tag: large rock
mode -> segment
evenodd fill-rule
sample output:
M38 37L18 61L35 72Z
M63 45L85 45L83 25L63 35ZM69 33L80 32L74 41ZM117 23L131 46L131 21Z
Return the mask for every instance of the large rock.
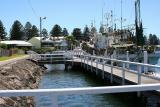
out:
M0 72L0 78L1 76L0 83L0 89L3 90L12 89L10 90L17 89L17 90L24 89L34 89L38 88L41 77L45 71L45 69L41 67L30 61L26 60L23 60L21 61L7 65L3 67L1 67ZM0 107L34 107L35 104L34 103L33 97L13 97L9 98L7 97L2 97L4 98L0 98Z

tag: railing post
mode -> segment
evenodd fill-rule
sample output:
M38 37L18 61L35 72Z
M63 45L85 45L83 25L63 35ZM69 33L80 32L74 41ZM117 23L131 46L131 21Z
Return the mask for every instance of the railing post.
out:
M89 57L87 55L87 71L88 69L88 65L89 67L88 62Z
M123 63L122 74L122 85L125 85L125 63Z
M73 60L74 62L74 56L73 54L72 63L72 68L74 64Z
M141 70L141 65L138 65L138 84L141 84L141 74L142 68Z
M144 51L144 63L147 64L148 64L148 55L147 51ZM146 66L144 66L144 73L148 72L148 67Z
M128 62L129 60L129 51L127 51L127 55L126 58ZM129 69L129 63L127 63L126 68Z
M50 101L52 101L51 106L52 107L58 107L57 96L53 95L51 97L52 100Z
M81 61L81 68L82 66L82 55L80 55Z
M141 74L142 68L141 70L141 65L138 65L137 69L138 67L138 84L141 84ZM141 93L139 92L137 92L137 96L140 97Z
M52 65L52 62L52 54L47 56L49 56L49 58L51 58L50 60Z
M85 67L85 55L84 57L84 69Z
M111 85L113 82L113 61L111 59L111 69L110 80Z
M98 59L96 57L96 76L98 72Z
M91 56L91 72L93 72L93 58Z
M105 74L104 67L105 63L103 58L102 67L102 71L103 69L102 74L102 78L105 79Z

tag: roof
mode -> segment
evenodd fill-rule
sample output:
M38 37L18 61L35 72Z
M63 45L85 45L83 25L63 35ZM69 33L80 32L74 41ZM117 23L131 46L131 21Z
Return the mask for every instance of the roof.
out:
M0 43L7 44L7 45L11 45L22 46L32 46L32 44L25 41L15 40L10 40L8 41L1 41Z
M134 44L121 44L119 45L111 45L115 48L120 48L127 47L134 46Z
M43 37L32 37L38 39L39 40L43 39Z

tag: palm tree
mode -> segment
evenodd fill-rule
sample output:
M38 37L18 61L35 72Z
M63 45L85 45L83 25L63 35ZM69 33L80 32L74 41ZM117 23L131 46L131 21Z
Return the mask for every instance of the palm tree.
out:
M68 49L74 49L72 48L78 45L78 41L72 36L66 36L65 39L68 43Z

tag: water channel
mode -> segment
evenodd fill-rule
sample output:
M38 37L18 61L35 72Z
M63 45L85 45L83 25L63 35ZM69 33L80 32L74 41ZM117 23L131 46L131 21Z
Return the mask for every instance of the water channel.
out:
M140 106L141 107L137 101L137 97L135 97L135 94L131 93L127 93L123 94L110 94L92 95L72 95L62 96L58 97L58 106L61 107L136 107ZM109 84L105 83L104 82L104 81L94 76L91 76L91 74L84 73L82 70L74 70L62 71L54 70L54 71L46 73L42 78L39 88L43 89L56 88L65 88L84 87L88 87L105 86ZM51 107L51 100L49 97L45 96L42 97L42 96L37 99L37 107Z

